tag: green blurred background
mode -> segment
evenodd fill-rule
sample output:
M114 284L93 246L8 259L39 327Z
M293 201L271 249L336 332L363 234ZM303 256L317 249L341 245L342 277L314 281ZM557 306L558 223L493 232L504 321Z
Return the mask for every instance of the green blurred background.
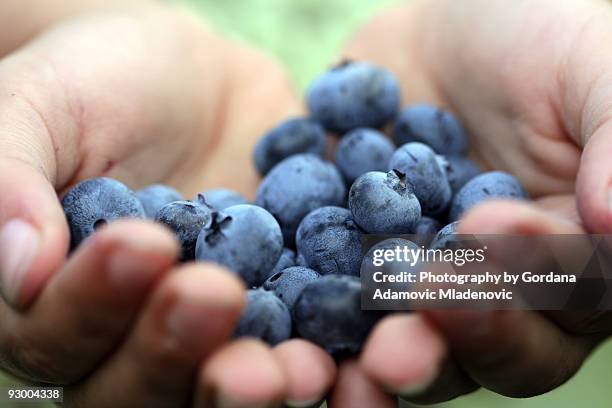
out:
M263 49L283 62L300 87L304 88L311 79L338 57L337 53L344 42L357 27L379 10L398 0L183 0L188 6L203 14L228 35ZM435 406L441 408L542 408L546 407L565 408L585 407L594 408L612 407L612 388L609 383L612 372L612 343L608 342L591 356L580 373L565 385L555 391L539 397L527 399L512 399L500 397L485 391L480 391L452 402ZM0 384L10 384L11 380L0 377ZM18 407L16 405L4 405L8 408Z

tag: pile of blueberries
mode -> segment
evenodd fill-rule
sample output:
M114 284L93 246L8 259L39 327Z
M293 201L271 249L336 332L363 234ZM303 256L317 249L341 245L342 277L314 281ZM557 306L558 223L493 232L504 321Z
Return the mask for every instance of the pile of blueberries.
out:
M493 198L526 198L527 194L515 177L499 171L482 173L478 166L466 157L468 142L464 128L452 113L430 105L416 105L400 110L401 96L397 79L384 69L365 62L345 61L315 79L308 92L307 101L310 117L290 118L264 135L254 150L254 164L263 178L253 204L236 192L224 189L205 191L192 200L186 200L169 186L156 185L134 192L118 181L108 178L84 180L68 192L62 202L71 232L72 249L101 226L120 218L148 218L168 226L176 235L182 246L181 260L215 262L238 274L249 288L247 306L236 328L235 336L254 336L274 345L293 336L303 337L320 345L333 355L355 354L382 313L361 310L360 270L363 258L361 244L362 234L411 234L436 237L426 245L442 247L456 230L457 221L465 211L485 200ZM325 160L330 134L339 139L335 152L335 164ZM389 128L392 139L381 132Z

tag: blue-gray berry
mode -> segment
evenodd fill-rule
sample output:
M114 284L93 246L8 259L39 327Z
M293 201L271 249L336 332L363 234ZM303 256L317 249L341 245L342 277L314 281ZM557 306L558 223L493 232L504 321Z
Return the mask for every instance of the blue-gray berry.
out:
M196 260L214 262L224 266L240 276L249 287L259 287L267 278L280 257L283 249L283 241L281 231L277 221L263 208L253 205L238 205L227 208L222 212L213 212L210 222L203 227L198 238L196 248Z
M257 192L256 203L270 212L278 221L281 227L286 246L293 247L295 240L295 233L300 222L310 211L323 206L342 206L345 200L346 190L342 177L334 165L324 161L318 157L310 154L301 154L285 159L271 170L261 183Z
M385 172L370 172L363 175L356 180L349 192L349 208L356 223L367 232L374 234L395 234L412 233L421 215L421 207L412 186L406 179L405 175L396 171Z
M254 150L254 163L260 175L265 175L278 163L290 156L303 153L310 153L321 157L324 155L326 147L326 136L325 131L319 123L309 118L294 118L283 122L279 125L264 135L257 143Z
M335 157L336 164L347 182L350 185L360 176L370 171L386 171L388 163L395 149L393 143L383 134L373 129L361 128L352 131L345 135L338 144Z
M439 154L464 154L468 148L468 139L464 127L454 114L432 105L421 104L408 107L403 110L398 117L394 127L393 134L395 141L398 146L412 142L418 142L423 143L429 146Z
M350 211L344 208L330 206L317 209L308 214L301 222L296 235L296 244L298 252L303 256L308 266L324 275L331 274L342 274L359 276L361 261L361 236L362 232L352 218Z
M394 119L399 110L401 100L399 84L394 75L384 69L365 62L359 62L345 61L316 78L311 85L307 93L307 104L312 117L323 125L329 131L341 134L360 127L381 128Z
M82 241L95 232L97 228L121 218L145 218L145 212L141 203L134 192L119 181L108 178L102 177L82 181L70 189L62 199L62 205L70 230L71 248L76 248Z
M262 289L252 289L247 292L247 303L234 332L234 338L245 337L252 337L257 338L273 346L276 345L289 338L291 334L292 325L290 312L284 303L276 296L271 292L266 291Z

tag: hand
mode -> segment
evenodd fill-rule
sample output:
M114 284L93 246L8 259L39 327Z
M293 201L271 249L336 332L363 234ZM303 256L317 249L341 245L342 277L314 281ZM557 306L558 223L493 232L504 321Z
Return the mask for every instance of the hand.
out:
M59 18L47 29L33 23L23 36L3 36L2 51L15 50L0 62L0 288L4 301L0 300L0 367L27 381L65 385L65 405L94 407L121 406L215 406L230 402L237 406L253 406L287 400L302 402L320 398L333 381L335 373L332 361L321 349L301 341L290 341L273 350L259 342L244 339L226 345L244 303L244 289L236 278L214 266L202 264L173 267L178 247L172 236L158 226L139 221L118 222L103 229L67 259L68 231L57 194L81 179L103 175L113 176L136 188L152 182L165 182L179 187L186 197L211 186L228 186L249 195L258 183L252 168L244 166L236 178L235 163L250 163L251 145L264 130L282 118L300 112L300 106L282 72L275 63L253 51L220 38L198 20L176 10L146 2L115 2L116 9L106 10L100 1L91 1L96 13L76 18ZM64 17L78 14L84 2L65 0ZM11 27L28 26L25 22L8 18L2 29L15 34ZM8 12L19 12L18 1L5 1L0 8L7 7ZM28 42L28 34L42 33Z
M345 57L370 60L391 69L400 78L406 103L427 102L447 107L457 112L472 136L472 155L486 168L504 169L518 176L536 201L532 203L490 202L467 213L459 232L499 234L522 233L531 234L600 233L612 231L612 213L610 205L612 106L612 77L607 73L612 67L612 59L604 46L612 41L612 7L604 0L529 0L515 3L501 0L428 0L412 2L383 14L371 21L349 44ZM394 315L381 322L371 335L358 364L351 366L352 375L370 381L373 402L361 406L386 406L380 402L386 392L419 402L438 402L454 398L482 386L507 396L524 397L551 391L573 375L593 349L612 331L610 313L540 313L520 311L494 311L478 313L465 311L432 311L420 314ZM342 368L334 400L352 402L350 385L342 379ZM387 395L388 406L394 406L394 400Z

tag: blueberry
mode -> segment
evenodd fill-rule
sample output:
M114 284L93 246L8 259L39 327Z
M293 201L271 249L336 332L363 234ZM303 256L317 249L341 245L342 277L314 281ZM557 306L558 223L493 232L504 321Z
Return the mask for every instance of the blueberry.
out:
M364 128L360 128L350 132L343 137L338 145L336 152L336 164L350 186L359 176L370 171L386 171L388 163L395 149L391 141L383 134L375 130Z
M455 194L469 181L480 174L481 172L480 168L471 160L463 156L438 156L438 160L441 166L445 171L453 194Z
M396 237L383 240L370 247L363 259L361 272L362 282L373 282L373 274L376 272L382 272L386 275L398 275L407 272L419 273L422 267L420 263L413 265L407 262L385 262L379 266L374 263L376 251L395 251L399 247L402 253L405 247L409 251L417 251L421 247L416 243L406 239ZM373 290L388 288L398 291L402 291L407 289L407 283L394 282L382 284L378 283L373 283L366 288L371 294L367 297L372 300ZM398 307L402 308L402 303L399 301ZM384 260L384 256L376 258Z
M402 146L396 150L391 159L389 165L390 169L397 170L405 174L407 179L412 185L414 189L414 193L419 200L424 215L437 215L444 211L450 204L452 197L452 192L445 172L441 166L434 151L426 145L419 143L409 143Z
M289 338L291 334L292 325L290 312L284 303L276 296L271 292L266 291L262 289L252 289L247 292L247 303L234 332L234 337L255 337L273 346Z
M307 154L293 156L283 161L273 168L263 180L257 192L256 203L269 211L278 221L281 227L286 246L293 247L295 240L295 233L300 222L310 211L323 206L343 206L346 194L346 189L342 177L334 165L323 161L319 157Z
M394 140L398 146L412 142L418 142L423 143L429 146L439 154L464 154L468 148L468 139L465 130L459 120L452 113L430 105L421 104L410 106L402 111L396 121L393 132Z
M205 191L201 193L205 198L206 203L216 210L223 210L229 207L236 205L244 204L248 204L248 200L240 194L232 190L220 188L221 189L214 189Z
M441 226L439 221L435 219L426 216L422 216L417 224L414 232L415 236L415 242L419 245L428 246L431 241L438 232Z
M296 253L292 250L288 248L283 248L281 255L276 264L270 272L269 275L271 276L276 274L286 269L297 265L296 260Z
M181 246L181 261L193 261L195 257L195 248L198 237L201 230L211 219L211 209L201 198L200 201L178 201L170 203L161 208L157 214L155 220L167 226L176 234Z
M309 283L321 277L320 274L311 269L303 267L290 267L271 276L263 285L264 289L272 292L281 299L281 300L288 308L291 311L297 298L305 286Z
M226 267L241 276L249 287L256 287L261 285L268 277L281 255L283 247L283 240L279 225L272 215L262 208L254 205L238 205L227 208L222 212L213 212L210 222L204 226L198 238L196 248L196 260L215 262Z
M493 199L525 199L529 196L521 184L515 177L507 173L499 171L494 171L481 174L471 180L463 186L453 199L450 211L450 221L457 221L466 211L485 201Z
M447 225L440 230L431 242L430 249L455 249L457 242L456 238L457 230L459 224L458 220Z
M120 182L109 178L95 178L82 181L68 191L62 200L63 209L70 229L71 239L71 247L75 248L86 238L92 234L97 228L121 218L145 218L145 212L141 203L133 191Z
M306 260L302 254L298 252L296 258L296 266L308 267L308 264Z
M154 219L160 209L165 205L172 202L184 200L181 194L173 188L162 184L156 184L147 187L136 192L138 198L141 202L147 218Z
M261 175L265 175L277 164L286 158L296 154L305 153L311 153L321 157L324 155L326 147L326 133L322 126L314 120L306 118L294 118L284 122L264 135L255 146L254 153L254 160L256 168Z
M351 187L349 195L349 207L356 223L367 232L374 234L412 233L421 215L421 207L414 193L412 186L406 179L405 175L394 170L388 173L380 172L370 172L359 177Z
M414 233L418 235L433 235L437 234L441 226L439 222L435 219L429 217L423 216L418 222Z
M327 275L310 283L304 288L294 304L293 311L294 325L300 336L321 346L331 354L338 355L358 353L373 326L382 316L380 312L361 311L361 284L359 278L345 275Z
M343 274L359 276L361 261L361 230L352 219L350 211L344 208L336 207L322 207L311 212L300 223L296 236L296 244L298 251L302 255L309 266L324 275L331 274Z
M307 104L313 118L321 123L329 131L341 134L360 127L366 127L379 129L395 118L399 110L400 104L400 91L398 81L391 73L381 68L365 62L359 62L345 61L315 79L308 90Z

